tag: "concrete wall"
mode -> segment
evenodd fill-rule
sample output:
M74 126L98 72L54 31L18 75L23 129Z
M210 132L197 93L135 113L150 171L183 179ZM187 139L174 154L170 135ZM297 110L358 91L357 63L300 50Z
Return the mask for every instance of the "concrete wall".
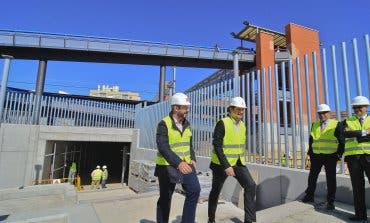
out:
M247 166L257 184L257 208L259 210L275 206L302 198L304 196L304 192L307 186L308 172L307 170L301 170L282 167L278 167L255 164L248 164ZM338 201L349 204L353 204L352 188L349 176L337 174L337 190L336 197ZM221 196L225 199L237 203L239 202L241 194L240 192L241 188L235 178L229 177L226 181L223 188ZM155 163L156 150L139 148L131 151L131 158L139 160L151 160ZM315 195L325 200L326 198L326 187L325 172L322 172L319 177ZM197 157L197 166L199 171L209 171L210 158L206 157ZM370 186L368 182L366 182L366 197L367 205L370 206Z
M50 141L90 141L95 142L99 141L104 142L131 142L131 147L138 148L138 130L132 129L95 128L87 127L48 126L36 125L27 125L5 124L2 123L0 129L0 189L5 188L18 187L24 185L32 185L32 180L41 179L43 171L44 155L51 152L46 150L47 146Z

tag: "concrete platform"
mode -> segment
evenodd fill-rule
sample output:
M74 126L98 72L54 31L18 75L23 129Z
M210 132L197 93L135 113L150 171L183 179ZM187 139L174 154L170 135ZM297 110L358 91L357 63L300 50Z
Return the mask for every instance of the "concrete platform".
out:
M77 204L58 207L54 207L23 211L25 212L9 213L2 212L0 207L0 214L7 217L0 222L24 223L26 222L53 223L114 223L118 222L133 223L155 223L156 209L156 204L158 197L158 191L148 193L136 194L127 187L119 188L118 186L109 189L90 191L88 190L78 193ZM294 201L289 203L257 212L257 222L262 223L308 223L337 222L351 222L346 219L353 214L353 207L345 204L337 203L335 211L327 211L325 208L325 203L321 201L311 204L305 204L298 201ZM221 223L242 223L244 218L244 212L233 204L229 202L220 201L217 210L216 222ZM170 223L180 223L184 199L183 195L175 193L173 197L172 207L170 217ZM196 223L202 223L207 222L207 210L208 202L198 204L196 219ZM370 209L367 214L370 216Z

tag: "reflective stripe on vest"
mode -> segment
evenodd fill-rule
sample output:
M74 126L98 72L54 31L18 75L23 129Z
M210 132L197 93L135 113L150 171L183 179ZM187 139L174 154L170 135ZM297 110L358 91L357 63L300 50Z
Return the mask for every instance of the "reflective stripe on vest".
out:
M312 147L313 153L318 154L332 154L336 152L338 146L338 142L334 134L338 122L337 120L329 119L327 126L325 127L323 131L321 131L320 121L316 121L313 125L311 131L311 135L313 139Z
M238 132L235 128L234 122L230 117L226 117L222 119L222 121L225 127L225 134L223 140L223 152L230 166L235 166L239 158L243 165L246 164L244 150L245 152L246 132L246 128L244 122L240 121L238 127ZM216 154L213 149L212 154L211 161L216 164L221 164Z
M356 138L347 138L345 141L345 149L344 156L353 155L370 154L370 142L363 142L359 143ZM357 117L351 117L346 120L347 126L347 128L351 131L362 130L366 130L370 128L370 118L368 115L361 126L360 122Z
M189 126L185 129L184 130L182 134L181 134L179 130L174 128L173 125L172 119L168 116L164 118L163 119L167 127L168 133L168 138L170 149L182 160L188 163L189 164L191 163L190 148L190 141L192 134ZM164 157L158 151L157 153L156 164L161 165L170 165Z

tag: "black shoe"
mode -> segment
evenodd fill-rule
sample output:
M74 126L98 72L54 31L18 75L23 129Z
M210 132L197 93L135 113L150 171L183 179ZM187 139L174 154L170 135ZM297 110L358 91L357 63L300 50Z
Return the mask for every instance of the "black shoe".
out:
M208 223L215 223L215 220L208 220Z
M335 204L334 206L333 202L328 202L327 205L326 209L329 210L334 210L335 208Z
M309 196L305 196L302 200L303 203L314 202L314 198Z
M354 221L367 221L367 217L363 217L353 216L349 218L349 220Z

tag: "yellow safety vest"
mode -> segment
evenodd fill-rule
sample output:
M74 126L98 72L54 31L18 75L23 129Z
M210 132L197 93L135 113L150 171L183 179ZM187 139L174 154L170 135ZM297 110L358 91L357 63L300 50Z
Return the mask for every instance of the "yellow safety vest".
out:
M192 134L189 126L185 128L185 129L182 134L179 130L173 127L173 123L171 118L168 116L163 119L167 127L168 131L168 139L170 147L170 149L184 161L189 164L191 163L190 148L190 142ZM170 165L164 157L163 157L158 151L156 160L156 164L161 165Z
M245 152L246 132L246 128L244 122L240 121L239 124L237 132L235 128L234 122L231 117L226 117L222 119L225 127L225 134L223 140L223 151L230 166L235 166L239 158L243 165L246 164L244 150ZM213 149L212 153L211 162L220 165L220 162L216 154Z
M100 180L102 177L102 170L98 169L96 169L92 172L91 176L92 174L92 180Z
M328 122L327 126L325 128L321 133L321 130L320 121L316 121L313 125L311 131L311 135L313 139L312 149L314 154L332 154L336 152L338 147L338 143L337 139L334 135L335 130L338 123L338 121L336 120L330 119Z
M356 138L346 138L344 155L346 156L353 155L370 154L370 142L363 142L359 143ZM362 130L366 130L370 128L370 117L368 116L367 116L362 125L362 127L357 117L351 117L346 120L347 126L350 131Z
M107 180L108 176L108 171L106 168L102 173L102 180Z

